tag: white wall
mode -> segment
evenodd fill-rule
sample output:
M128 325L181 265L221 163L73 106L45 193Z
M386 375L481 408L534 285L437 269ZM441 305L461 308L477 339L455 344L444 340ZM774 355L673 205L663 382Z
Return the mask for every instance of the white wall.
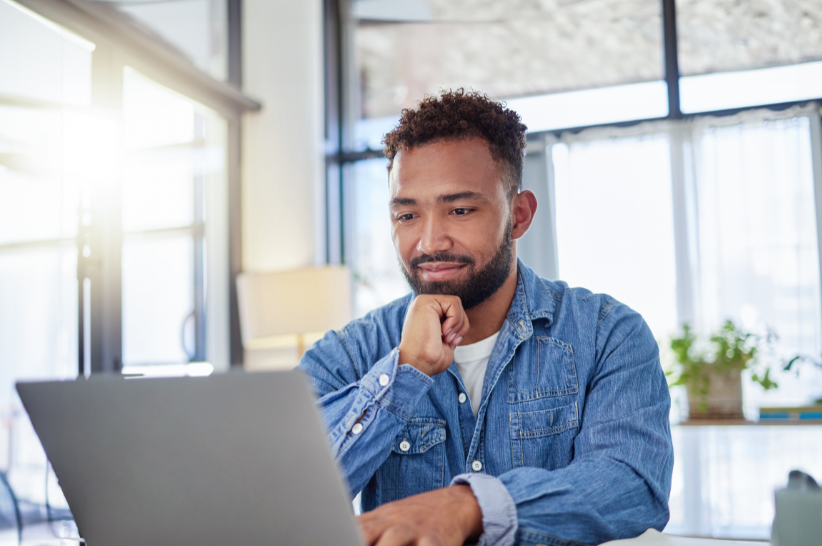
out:
M265 271L287 269L319 263L324 260L323 89L322 48L322 0L245 0L243 4L243 91L263 103L262 111L245 115L243 120L242 205L243 271Z

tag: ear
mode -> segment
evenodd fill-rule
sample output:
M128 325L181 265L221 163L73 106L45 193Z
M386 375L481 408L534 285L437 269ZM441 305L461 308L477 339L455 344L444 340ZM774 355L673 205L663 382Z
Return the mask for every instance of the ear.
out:
M537 201L534 193L529 190L524 190L517 195L512 201L511 207L513 224L512 233L512 239L518 239L526 233L532 222L537 209Z

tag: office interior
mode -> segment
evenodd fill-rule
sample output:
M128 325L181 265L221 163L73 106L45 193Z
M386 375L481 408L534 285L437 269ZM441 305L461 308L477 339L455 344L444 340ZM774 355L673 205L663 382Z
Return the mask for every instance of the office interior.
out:
M383 135L397 124L401 110L442 89L476 89L508 104L529 128L523 183L541 203L533 226L517 247L519 256L542 276L611 295L642 313L659 343L662 365L674 375L680 369L671 342L686 324L706 336L728 321L765 342L756 369L741 373L741 415L734 419L693 419L686 387L672 384L671 424L676 457L667 534L766 541L770 537L775 489L785 485L789 470L800 469L822 480L822 418L769 420L761 408L807 408L822 404L822 123L822 2L815 0L496 0L0 0L0 477L0 529L12 526L7 489L13 492L27 518L69 513L59 487L14 390L15 381L97 374L201 375L290 369L320 335L408 293L391 240ZM775 389L757 382L767 370ZM304 303L312 312L295 318Z

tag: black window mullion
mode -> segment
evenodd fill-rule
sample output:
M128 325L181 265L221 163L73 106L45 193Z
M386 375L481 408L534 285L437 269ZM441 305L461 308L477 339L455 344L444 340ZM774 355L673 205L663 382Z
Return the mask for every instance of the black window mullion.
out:
M663 31L664 63L665 78L667 89L669 112L668 117L675 119L682 118L680 98L678 56L678 44L676 20L676 0L662 0Z

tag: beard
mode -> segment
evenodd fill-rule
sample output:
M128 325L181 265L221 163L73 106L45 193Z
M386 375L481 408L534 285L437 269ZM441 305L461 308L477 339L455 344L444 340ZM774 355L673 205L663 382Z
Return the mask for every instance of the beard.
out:
M482 269L477 269L475 260L471 256L454 254L445 252L438 252L432 255L423 254L412 259L407 270L400 262L401 269L416 295L427 294L451 295L459 297L465 310L471 309L484 302L497 292L507 279L509 274L513 253L512 224L509 225L500 244L491 260ZM419 265L427 262L448 262L466 264L468 268L468 278L443 281L424 281L420 276Z

